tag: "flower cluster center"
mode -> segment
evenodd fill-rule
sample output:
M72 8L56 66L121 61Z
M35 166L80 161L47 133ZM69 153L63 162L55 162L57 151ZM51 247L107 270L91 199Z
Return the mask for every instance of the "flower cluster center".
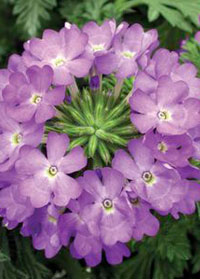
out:
M159 144L158 142L157 148L160 152L164 153L168 150L167 146L164 142L160 142Z

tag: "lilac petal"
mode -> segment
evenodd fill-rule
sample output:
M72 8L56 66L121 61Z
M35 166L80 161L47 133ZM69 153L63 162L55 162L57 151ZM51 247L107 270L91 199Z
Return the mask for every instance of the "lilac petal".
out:
M46 29L46 31L45 29L42 36L42 40L43 39L49 43L50 45L53 42L58 45L60 45L61 41L60 37L58 32L50 29Z
M123 63L120 66L116 74L116 77L119 78L125 78L130 77L136 74L137 70L138 70L138 66L136 62L132 60L128 61L130 60L127 61L127 59L124 59Z
M136 227L133 228L133 237L138 241L140 241L143 237L145 235L151 236L155 236L158 232L160 225L158 219L154 216L147 210L145 210L138 208L139 213L137 216L137 220Z
M29 126L26 129L26 126L24 128L25 132L24 133L24 141L23 139L24 144L30 145L36 147L41 143L43 134L44 132L44 126L42 125L38 125L36 126L29 122L28 123L24 124ZM31 128L31 124L33 127L32 131Z
M120 195L121 192L124 184L124 176L118 171L111 168L106 167L101 170L103 177L103 185L106 187L105 192L106 197L108 197L112 199Z
M83 168L87 165L87 159L84 154L84 150L79 146L73 148L62 160L60 164L60 170L65 173L69 174L79 170Z
M100 198L102 194L102 188L103 186L96 172L88 170L84 172L84 177L81 178L81 183L86 191L94 197L96 198L94 199L100 200Z
M45 102L50 104L53 105L57 105L61 104L65 97L65 87L63 86L58 86L54 88L49 90L46 94L45 93L44 100Z
M50 132L48 135L47 142L47 157L51 164L53 164L57 161L61 159L64 155L68 147L69 143L69 139L67 135L65 134L59 134L54 132Z
M149 75L143 71L142 71L138 73L136 78L134 82L134 89L139 89L144 92L147 93L151 93L155 91L157 87L158 82Z
M200 124L200 100L199 100L195 98L189 98L184 102L184 106L187 112L187 119L185 123L184 122L184 126L186 129L190 129ZM192 118L191 116L192 114Z
M58 224L60 237L60 242L61 240L62 245L67 246L69 243L70 238L75 234L76 230L76 225L78 221L78 215L77 215L73 213L67 213L60 216Z
M24 74L19 72L18 72L11 74L11 75L9 79L10 84L16 87L19 87L25 84L27 84L27 80Z
M52 68L48 66L44 66L43 68L39 68L38 66L33 66L29 68L26 73L29 78L31 83L34 87L37 93L38 92L45 92L51 85L53 78L53 72Z
M74 246L80 256L81 255L83 257L89 254L92 249L91 244L87 241L87 237L78 233L77 232L74 242Z
M69 176L62 173L59 173L56 179L56 187L54 187L54 195L53 202L58 206L65 206L69 203L70 199L75 199L79 197L81 193L82 190L80 186L77 181L73 178Z
M154 54L153 59L155 62L156 60L155 67L155 71L156 75L158 78L164 75L170 75L172 70L172 67L177 64L178 64L178 60L179 58L177 53L173 51L171 53L169 50L165 49L160 49Z
M68 85L72 84L74 80L73 79L72 75L70 73L68 68L63 66L59 67L54 69L54 74L53 83L56 85Z
M154 162L154 158L151 150L145 146L142 142L142 140L134 139L129 142L128 147L129 151L133 157L136 163L140 170L144 170L145 171L150 170Z
M0 104L0 131L1 129L3 130L13 132L20 130L19 128L19 124L13 119L9 117L8 116L6 111L6 107L5 104L1 103Z
M167 76L162 76L158 81L157 98L158 102L161 106L164 105L168 105L182 101L188 94L188 87L186 83L182 81L175 82L175 83Z
M49 163L45 157L39 150L30 148L29 152L28 149L26 153L26 154L16 162L15 166L17 173L21 174L22 175L33 175L42 170L48 167L49 165Z
M13 72L17 72L17 71L21 72L25 74L27 68L23 60L22 56L14 54L9 57L8 64L8 69Z
M64 28L62 31L62 33L63 39L65 43L64 48L64 52L69 60L72 60L80 55L84 50L88 40L88 36L77 29L68 29Z
M95 60L95 64L99 73L106 74L106 75L110 74L117 69L118 64L118 60L116 55L113 53L109 53L104 55L96 57Z
M148 113L154 111L158 110L157 109L156 105L153 99L143 92L141 90L137 89L136 92L134 92L132 96L129 100L130 105L132 109L132 110L136 111L140 113Z
M139 52L141 50L142 44L143 34L144 32L142 26L139 24L135 24L130 27L129 27L124 35L124 43L127 48L131 51Z
M85 260L88 266L93 267L94 267L101 263L102 257L101 253L98 253L94 254L90 254L85 257Z
M100 234L99 223L101 219L103 212L101 206L98 204L89 204L91 205L86 205L83 209L81 213L81 217L87 225L90 232L95 236L99 236Z
M83 77L87 75L92 65L92 61L88 59L82 58L78 58L74 60L69 62L68 63L67 65L70 72L70 73L79 78Z
M30 198L32 206L36 208L40 208L48 204L51 198L51 194L50 190L48 186L48 179L44 177L44 178L39 181L37 179L35 182L33 178L26 179L20 183L20 190L21 194Z
M36 123L41 124L39 123L43 123L48 120L55 116L56 112L55 108L51 105L43 103L41 103L38 107L35 115L35 119Z
M36 110L36 107L34 105L30 104L20 104L22 105L12 107L8 107L7 110L8 115L14 119L20 122L26 122L31 120Z
M125 216L121 214L117 209L114 214L104 214L102 215L100 228L101 232L101 237L104 244L110 246L116 244L118 241L123 242L127 242L130 240L132 233L132 228Z
M29 44L31 54L40 59L41 61L44 58L45 54L46 51L47 53L47 47L46 49L45 44L43 40L36 38L35 38L30 41L30 46Z
M10 85L8 85L3 89L2 94L3 100L7 103L12 104L16 104L17 102L17 100L16 87L13 86L9 84Z
M147 115L138 114L134 113L131 113L131 120L132 122L141 133L145 133L154 128L155 128L156 124L157 121L156 121L155 117L151 116L147 114Z
M139 170L132 158L123 150L118 150L115 154L115 155L112 161L112 166L113 168L118 170L119 171L127 178L131 180L133 180L138 173Z
M113 265L119 264L122 263L123 259L123 256L128 257L130 257L131 253L128 247L125 245L119 242L113 246L106 246L104 247L106 254L106 258L108 262L109 263Z

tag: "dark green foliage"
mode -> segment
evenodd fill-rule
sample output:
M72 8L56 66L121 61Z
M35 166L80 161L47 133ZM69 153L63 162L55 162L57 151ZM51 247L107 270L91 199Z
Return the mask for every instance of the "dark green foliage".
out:
M48 279L52 272L47 268L38 260L36 255L32 248L31 244L29 239L23 238L19 235L18 231L8 232L6 229L2 228L0 230L0 278L3 279Z
M14 4L13 14L18 16L17 21L18 25L19 24L23 26L25 32L27 32L29 36L33 36L37 35L37 31L41 26L40 22L42 19L46 20L50 20L49 10L56 6L56 0L25 0L27 1L21 0L16 0Z
M0 228L0 279L121 279L171 279L182 278L187 279L200 278L200 206L198 203L196 215L188 217L182 216L180 220L175 220L169 217L161 217L161 229L157 237L145 237L142 241L137 243L132 241L130 244L132 255L130 259L126 259L123 263L115 267L110 266L104 259L98 267L88 269L84 262L72 259L67 249L63 249L54 259L47 260L42 252L34 251L30 239L22 237L18 230L9 231L4 228ZM72 0L0 0L0 67L5 67L9 56L14 53L20 54L23 49L23 42L33 36L40 36L45 28L59 29L64 25L64 21L72 22L81 26L91 19L101 23L107 18L115 18L118 23L125 20L132 24L139 21L145 29L157 28L162 46L172 50L177 50L181 40L186 38L188 34L192 37L199 27L198 18L200 11L200 0ZM181 56L181 61L190 61L197 67L200 77L200 45L195 40L190 38L184 47L184 51ZM132 86L133 80L127 79L123 87L122 97L125 98ZM114 77L110 79L104 79L104 86L108 89L112 90L116 81ZM98 144L95 137L91 136L91 147L88 152L93 155ZM99 145L100 154L107 160L106 145ZM84 145L89 136L81 136L74 144ZM100 166L102 162L96 156L95 161L96 166ZM190 162L200 168L200 163L194 160ZM115 133L118 134L124 131L115 129ZM127 128L124 133L128 132Z

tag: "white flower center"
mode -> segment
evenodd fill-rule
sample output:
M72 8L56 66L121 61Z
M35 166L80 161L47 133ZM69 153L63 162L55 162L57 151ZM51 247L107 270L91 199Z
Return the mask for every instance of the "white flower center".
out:
M50 215L48 216L48 220L50 223L57 224L57 219L54 217Z
M52 60L52 65L53 63L54 67L58 67L62 66L66 63L66 59L63 57L58 57Z
M161 143L158 143L157 148L160 152L165 153L168 149L167 145L163 142L159 142Z
M40 95L34 94L33 94L31 99L31 103L33 104L37 104L36 105L40 103L42 101L42 97Z
M98 45L92 45L92 48L93 52L101 51L105 49L104 44L100 44Z
M128 51L124 51L123 53L122 51L122 54L125 58L130 59L131 59L135 56L135 52Z
M21 133L17 133L12 136L12 141L13 145L19 145L23 140L23 135Z
M105 209L111 209L113 206L112 200L108 199L106 199L103 201L103 205Z
M51 166L49 169L49 173L51 176L55 176L57 174L58 170L56 166Z
M143 181L150 186L152 186L156 181L156 179L154 175L149 171L145 171L144 173L143 171L142 177Z
M157 118L158 116L159 120L164 121L170 120L171 118L171 114L167 111L160 111L157 113Z

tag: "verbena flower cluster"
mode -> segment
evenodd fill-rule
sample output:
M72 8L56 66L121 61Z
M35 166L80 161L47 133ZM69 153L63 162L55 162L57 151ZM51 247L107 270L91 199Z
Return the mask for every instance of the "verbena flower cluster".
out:
M73 257L80 259L84 258L88 266L94 266L100 263L103 251L109 264L117 264L131 254L127 244L133 239L139 241L145 236L155 236L159 230L159 215L171 215L177 219L180 214L192 214L195 210L195 202L200 200L200 171L190 163L192 158L200 160L200 79L196 77L197 71L191 63L179 64L179 54L163 49L156 49L159 44L156 29L145 32L140 24L129 25L125 21L117 27L114 20L106 20L100 27L94 22L87 23L81 30L76 26L68 23L58 32L51 30L45 30L41 39L34 38L24 44L24 51L21 56L15 54L10 57L7 69L0 70L0 211L3 225L10 229L14 229L19 225L22 236L31 236L35 249L44 250L47 258L55 256L63 246L68 246ZM117 81L112 88L106 91L103 81L109 76ZM123 83L134 78L131 90L124 95ZM78 90L76 78L84 78ZM98 158L102 158L103 162L90 164ZM70 142L75 134L75 143ZM71 112L71 119L67 113ZM76 120L74 124L69 121Z

